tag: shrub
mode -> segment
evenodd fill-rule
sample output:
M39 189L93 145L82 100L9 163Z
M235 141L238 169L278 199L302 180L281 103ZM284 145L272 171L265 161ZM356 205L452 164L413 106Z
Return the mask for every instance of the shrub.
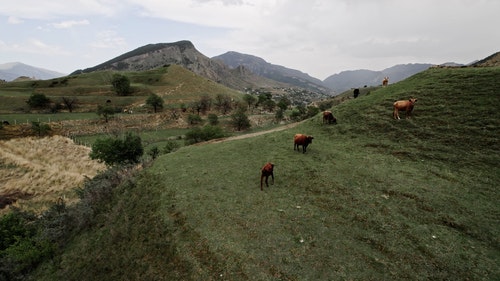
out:
M239 131L250 128L251 124L250 125L250 121L247 116L242 110L238 110L236 113L231 116L231 125L238 131Z
M35 268L41 262L53 254L55 247L51 242L37 235L38 231L35 215L30 213L22 212L14 209L14 211L5 215L0 218L0 280L21 280L24 276Z
M30 107L31 108L43 109L48 107L50 103L50 99L48 98L43 94L38 94L34 93L36 94L32 94L28 100L27 103Z
M208 125L202 128L198 127L194 128L186 134L186 142L187 144L191 144L218 138L221 138L225 136L225 135L221 127Z
M150 155L153 160L157 158L159 156L160 152L159 148L157 147L159 146L154 146L148 151L148 155Z
M97 139L92 146L92 150L90 154L91 159L96 159L105 163L110 166L117 164L138 163L144 151L140 136L130 133L126 133L124 139L115 138Z
M189 124L194 125L194 124L198 124L202 122L202 120L201 116L200 116L196 114L191 114L188 116L188 120Z
M165 145L163 149L163 153L168 154L166 153L170 153L178 149L179 148L179 144L176 142L172 141L168 141L166 145Z
M208 120L210 125L214 126L218 124L219 123L218 118L219 117L215 114L211 113L208 116Z
M32 121L32 125L31 128L34 133L40 137L46 135L50 130L51 132L51 127L47 124L35 121Z
M129 95L131 91L130 82L130 81L128 77L120 74L114 74L112 78L111 84L112 84L114 90L118 95L123 96Z

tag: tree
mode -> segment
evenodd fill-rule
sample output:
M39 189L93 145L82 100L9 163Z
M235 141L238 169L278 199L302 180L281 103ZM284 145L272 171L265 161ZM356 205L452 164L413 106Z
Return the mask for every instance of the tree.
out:
M250 121L247 116L243 110L238 110L236 113L231 116L231 125L239 131L250 128L251 124L250 125Z
M71 113L76 106L76 105L78 101L76 97L62 97L61 100L64 105L68 110Z
M27 103L30 107L31 108L35 108L40 109L47 108L50 103L51 102L49 98L48 98L43 94L37 94L35 93L31 95L27 102Z
M110 117L110 116L114 115L115 110L114 109L111 105L107 104L105 105L98 105L97 112L98 115L103 117L104 118L106 123L107 123Z
M112 84L114 90L118 95L123 96L128 95L131 91L130 85L130 81L128 77L120 74L114 74L112 78L111 84Z
M280 108L276 111L275 116L276 121L278 121L278 122L282 120L284 117L284 110Z
M144 152L142 142L140 137L129 132L125 134L124 138L121 139L114 137L102 139L97 139L92 146L92 150L89 155L91 159L95 159L105 163L110 166L118 164L138 163Z
M289 99L285 97L283 97L278 101L277 106L284 111L291 105L291 103Z
M264 103L262 105L264 109L270 112L272 112L274 109L276 105L276 103L271 99L264 101Z
M243 100L247 103L249 109L256 103L257 99L256 97L250 94L246 94L243 96Z
M271 100L272 100L272 94L269 92L264 92L266 93L262 93L258 95L258 100L257 104L260 105L264 104L266 101Z
M212 103L212 99L207 95L203 95L200 99L199 105L200 104L201 111L204 115L207 111L210 111L211 105Z
M231 104L231 99L229 96L222 94L218 94L215 99L215 104L219 110L222 114L225 114L230 111L232 107Z
M146 103L148 105L154 108L154 113L158 112L157 111L157 109L161 109L163 108L164 100L159 96L153 93L147 98Z

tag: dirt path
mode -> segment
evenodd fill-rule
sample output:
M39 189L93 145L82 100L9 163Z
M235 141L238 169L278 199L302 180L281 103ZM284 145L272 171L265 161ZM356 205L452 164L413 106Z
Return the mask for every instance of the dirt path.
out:
M270 133L284 130L289 129L295 127L305 121L300 121L302 122L296 122L275 128L269 130L246 134L230 137L218 139L215 139L204 142L202 142L194 144L195 145L202 145L214 143L218 143L230 141L243 139L250 138Z

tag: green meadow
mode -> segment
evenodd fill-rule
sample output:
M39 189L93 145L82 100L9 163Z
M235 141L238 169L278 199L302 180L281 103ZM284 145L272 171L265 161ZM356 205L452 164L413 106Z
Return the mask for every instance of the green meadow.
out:
M94 216L95 222L85 230L73 236L64 249L49 261L41 265L33 278L39 280L500 280L500 177L499 110L500 68L480 68L430 69L405 80L345 101L331 109L338 121L338 125L323 125L319 115L300 124L294 128L244 139L184 147L156 159L153 164L114 189L113 195ZM392 102L410 97L418 98L412 119L393 120ZM260 190L260 168L268 161L275 163L275 184ZM315 138L305 154L293 150L294 133L310 134Z

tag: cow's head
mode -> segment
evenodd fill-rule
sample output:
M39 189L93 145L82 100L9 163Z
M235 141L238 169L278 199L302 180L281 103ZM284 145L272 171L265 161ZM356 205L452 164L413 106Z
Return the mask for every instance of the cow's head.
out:
M409 101L412 105L413 104L418 100L415 98L410 98Z

